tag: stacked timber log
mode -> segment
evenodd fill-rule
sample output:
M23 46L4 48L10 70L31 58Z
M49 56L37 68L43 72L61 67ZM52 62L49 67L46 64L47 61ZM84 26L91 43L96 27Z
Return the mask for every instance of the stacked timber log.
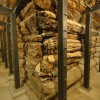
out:
M56 97L57 99L58 79L58 34L57 30L58 26L57 17L57 0L32 0L31 2L27 4L25 8L21 11L20 15L16 18L17 23L16 28L17 26L18 46L19 63L20 69L20 77L22 86L25 82L26 86L27 92L31 100L35 100L35 96L40 100L51 100L49 99L55 100ZM68 16L67 23L67 27L68 31L67 38L67 46L66 44L67 50L67 84L68 94L70 94L70 88L74 90L79 87L79 85L83 85L82 84L81 82L78 86L76 84L79 83L82 78L84 69L84 63L82 54L81 46L83 46L79 40L78 39L78 34L84 34L85 32L85 21L86 5L84 5L84 0L68 0L68 13L67 18ZM91 37L91 45L90 43L91 49L91 72L97 65L98 67L99 55L99 35L98 33L93 31L93 35ZM4 2L0 1L0 5L6 7L15 8L15 7L18 2L18 0L4 0ZM0 20L3 21L7 20L7 18L1 15L0 16ZM95 25L98 25L97 21L98 19L96 21L94 20ZM95 2L91 2L91 7L94 3ZM0 27L2 30L3 28ZM95 15L94 18L96 18ZM95 29L97 28L96 26ZM72 87L75 86L74 88Z
M90 58L90 76L92 77L93 76L95 72L99 70L99 66L100 56L100 46L99 42L100 32L95 30L92 30L91 34L92 32L90 39L90 54L89 52ZM82 58L79 63L81 74L82 72L82 77L84 74L84 58Z
M0 21L2 21L6 22L7 20L7 16L5 15L0 14ZM5 26L1 25L0 26L0 30L4 30Z
M32 0L31 2L27 4L25 8L21 11L19 16L16 18L17 24L16 23L18 38L18 50L19 58L20 74L21 84L25 83L25 84L27 91L28 96L29 94L30 100L34 100L34 99L36 95L37 100L55 100L56 97L57 99L58 79L58 34L57 27L58 29L57 12L57 0ZM74 90L83 84L81 83L78 85L76 84L80 82L81 78L82 80L84 66L83 65L84 63L83 58L83 54L81 49L82 43L77 39L79 39L78 34L84 34L85 32L85 19L86 7L84 4L84 0L68 0L68 15L67 24L68 34L66 34L67 38L67 45L66 43L67 49L67 82L67 86L68 94L70 94L70 90L73 89ZM94 69L97 64L97 63L96 59L98 58L96 53L98 53L94 51L98 50L99 44L94 44L96 43L92 41L97 41L96 32L93 31L93 35L91 37L91 70ZM6 6L13 8L14 8L18 0L13 0L9 1L14 3L10 3L5 2L0 3L1 5ZM99 24L94 20L95 26ZM95 3L93 2L90 4L92 5ZM4 0L7 1L9 0ZM74 88L72 87L75 86Z
M56 10L54 10L54 7L57 5L55 0L52 6L52 2L49 0L47 2L47 3L41 0L38 1L36 0L33 1L27 4L27 6L21 11L20 16L17 17L17 22L20 32L19 34L21 34L23 42L22 43L24 42L24 54L25 54L24 58L26 62L26 63L23 67L25 70L24 81L23 79L24 83L27 76L28 80L26 82L27 91L28 95L30 95L31 100L34 100L33 93L35 94L38 99L39 100L47 100L56 96L57 96L57 87L58 81L57 83L58 75L58 40L57 23L57 19ZM68 83L67 84L67 88L71 87L73 85L81 79L81 73L77 66L79 61L82 56L81 51L81 44L78 38L77 32L81 32L80 31L83 26L82 26L76 22L72 21L73 20L68 19L68 28L69 34L65 36L67 36L67 45L66 43L67 51L67 68L68 72L67 79ZM20 39L19 37L18 40Z
M1 0L0 3L0 5L4 7L15 8L16 4L17 6L18 0Z
M98 72L100 64L100 32L97 32L97 34L95 34L96 39L95 44L94 50L95 48L94 52L95 50L94 56L95 61L96 59L96 66L95 66Z
M23 50L20 54L21 56L22 52L24 52L24 56L22 57L25 61L25 63L21 65L24 70L22 70L22 74L24 71L24 78L22 82L25 82L26 86L27 92L31 100L34 100L34 94L38 100L47 100L51 99L55 100L56 97L57 99L57 95L58 75L58 37L57 26L58 28L57 21L57 0L34 0L29 3L26 6L21 12L17 19L16 19L18 27L18 33L21 35L18 35L18 41L21 37L22 41L17 44L21 44L18 46L23 48ZM85 21L85 15L86 7L83 0L77 1L79 0L69 0L68 3L68 14L67 25L68 29L67 40L67 45L66 43L67 49L67 82L68 94L70 94L69 92L72 87L73 86L77 86L73 89L80 87L75 85L76 84L82 79L84 66L83 65L83 60L79 58L82 58L82 53L81 48L82 44L81 43L78 39L78 33L83 34L85 33L85 29L84 25ZM95 59L91 57L91 70L96 64L96 63ZM93 51L93 47L92 46L91 51ZM93 46L93 43L90 44ZM20 48L19 47L19 49L20 52ZM82 85L82 84L83 83L79 84Z
M20 26L16 25L17 30L17 34L18 48L18 52L19 66L20 74L21 84L23 84L23 79L24 81L25 75L27 78L26 74L27 76L24 66L25 68L26 61L24 56L25 56L24 48L25 44L25 43L22 38L22 35L19 29L19 27Z

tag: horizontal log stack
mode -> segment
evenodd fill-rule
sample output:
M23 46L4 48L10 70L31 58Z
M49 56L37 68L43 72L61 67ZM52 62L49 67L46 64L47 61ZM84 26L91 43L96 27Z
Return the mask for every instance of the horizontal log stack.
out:
M53 100L58 97L57 96L57 91L58 77L58 41L57 22L58 24L57 17L57 0L34 0L29 3L26 6L21 12L17 19L16 19L23 42L21 41L20 41L22 45L24 43L23 48L24 56L23 58L25 61L23 68L25 70L21 71L24 72L24 80L21 82L25 82L26 90L27 88L27 93L29 96L31 100L34 100L35 95L38 100L48 100L53 98ZM69 1L68 2L68 14L67 25L68 29L67 40L67 45L66 43L67 49L67 85L68 91L73 90L73 87L76 84L82 79L84 66L82 65L83 63L83 59L82 61L83 56L82 45L83 45L78 39L78 34L84 34L85 32L85 15L86 7L84 4L83 0L81 2L80 6L78 0L71 0ZM96 64L95 60L91 58L91 70ZM74 88L75 89L79 87L79 86ZM73 6L71 6L72 4L73 2ZM82 84L83 83L79 84L82 85ZM69 91L68 94L70 94ZM91 50L93 49L92 47Z
M46 5L46 2L45 2L41 0L37 2L35 0L27 4L27 6L21 11L20 16L17 17L17 23L19 27L20 33L22 35L22 39L25 45L24 46L24 50L25 56L24 56L26 63L26 64L24 67L25 70L27 75L25 76L23 82L26 78L27 77L28 78L26 82L26 87L28 92L27 92L31 100L34 100L33 94L40 100L48 100L55 97L57 92L58 68L58 40L57 23L57 19L56 10L54 10L54 7L56 7L56 1L52 5L52 1L48 0L49 6ZM73 21L69 19L67 20L68 24L68 29L69 33L67 36L67 45L66 43L67 49L67 68L68 72L67 79L68 83L67 84L67 88L69 88L76 83L81 79L81 73L77 66L79 61L82 56L81 49L81 43L78 39L77 31L81 32L80 31L83 26L82 26L76 22ZM77 72L77 74L74 73Z
M16 4L17 6L18 0L1 0L0 3L0 5L4 7L15 8Z
M100 65L100 43L99 45L100 41L100 32L96 33L98 34L95 34L96 39L95 43L94 52L95 50L94 55L95 56L93 56L96 62L96 66L95 66L97 71L99 71Z
M27 88L27 93L30 98L30 100L34 100L36 97L36 100L56 100L57 98L58 84L58 34L57 27L58 29L57 12L57 0L31 0L33 1L29 2L16 18L16 24L18 40L18 51L19 59L20 73L21 85L25 84L26 90ZM68 0L68 7L67 24L68 34L66 34L67 38L67 45L66 43L67 49L67 81L67 85L68 95L70 95L72 91L73 91L83 84L81 82L84 72L84 63L83 59L84 53L84 44L81 43L83 42L79 40L79 35L81 34L85 34L85 25L86 5L84 4L84 0ZM97 68L98 64L99 57L98 55L100 50L99 49L99 34L94 30L92 32L93 34L91 37L90 51L91 55L91 73L95 72L95 68ZM7 2L0 2L0 5L7 6L5 7L15 8L15 7L18 2L18 0L4 0ZM95 18L95 15L93 20L94 26L94 28L95 29L99 28L94 25L99 25L96 22L98 14ZM94 1L89 5L94 5ZM4 17L0 19L3 20Z
M19 67L20 75L21 85L23 85L25 77L27 78L27 75L24 67L25 67L26 62L25 58L25 54L24 49L25 43L22 38L22 35L19 28L18 23L16 26L17 30L17 34L18 48L18 55L19 63Z

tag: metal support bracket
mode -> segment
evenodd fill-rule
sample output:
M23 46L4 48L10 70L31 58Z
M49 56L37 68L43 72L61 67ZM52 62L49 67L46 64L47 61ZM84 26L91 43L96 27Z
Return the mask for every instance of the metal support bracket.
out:
M97 4L99 5L94 5L96 6L92 7L92 9L88 9L86 17L86 28L85 41L85 52L84 65L84 87L88 89L89 88L90 80L90 50L89 52L90 48L90 40L91 28L92 24L91 23L91 13L100 9L100 4Z
M1 36L1 50L2 58L2 62L6 61L5 60L4 55L4 44L3 41L4 43L3 38L3 34L2 36L3 32L1 31L0 30Z
M12 47L13 51L12 54L13 52L13 57L14 71L15 85L16 90L17 89L20 88L20 79L19 70L19 66L18 53L18 49L17 40L17 36L16 23L16 14L10 14L10 17L11 29L12 43Z
M85 42L85 56L84 61L85 59L84 64L84 86L85 88L89 88L89 84L90 74L90 50L89 52L90 48L90 41L91 27L91 13L89 13L91 12L87 13L86 18L86 29Z
M12 51L11 47L12 49L11 44L11 38L10 29L10 25L8 24L6 24L6 30L7 36L8 48L8 58L9 66L9 70L10 74L13 74L13 70L12 57Z
M3 30L2 32L3 40L3 44L4 48L3 46L4 50L3 52L4 54L4 58L5 64L5 68L8 68L8 64L7 57L7 45L6 41L7 43L6 38L6 34Z
M16 27L16 15L17 14L13 13L13 10L8 8L2 7L0 5L0 13L3 14L10 15L11 31L12 43L13 54L12 52L13 56L12 54L13 58L14 72L15 86L16 89L20 88L20 81L19 68L18 54L17 38L17 34Z
M10 26L10 23L5 23L7 22L0 21L0 25L6 26L6 24L9 24Z
M58 99L61 100L67 100L67 0L59 0L58 3Z
M9 14L13 13L13 10L8 8L2 7L0 5L0 13L9 15Z

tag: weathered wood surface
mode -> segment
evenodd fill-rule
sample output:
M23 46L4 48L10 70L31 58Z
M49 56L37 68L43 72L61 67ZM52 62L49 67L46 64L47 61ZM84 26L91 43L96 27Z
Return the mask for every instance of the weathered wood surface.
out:
M38 14L38 26L39 28L45 30L46 29L50 30L48 29L52 30L53 28L53 30L57 28L57 25L56 16L53 12L47 11L40 11Z
M23 47L25 63L24 68L27 73L28 78L29 78L27 82L28 88L28 92L30 92L31 99L33 99L33 91L36 96L37 96L39 100L49 100L50 98L55 96L57 89L58 68L58 34L57 29L58 25L57 18L57 0L33 0L29 3L28 3L26 7L21 11L20 16L17 17L17 25L19 25L18 35L19 39L18 38L19 44L18 42L19 53L22 54L22 49ZM78 34L84 34L85 32L85 21L86 7L83 0L68 0L68 13L67 18L68 16L67 23L68 35L66 36L67 38L67 45L66 43L67 51L67 73L68 71L67 80L68 84L67 82L68 89L78 82L81 78L83 74L83 69L79 66L80 62L79 62L82 57L82 54L81 49L82 45L80 41L78 39ZM91 41L95 41L90 43L90 47L91 45L91 58L95 56L97 58L98 53L95 53L100 50L98 49L97 51L92 48L99 44L94 45L97 39L98 38L92 37L91 36ZM91 60L91 65L95 66L97 62L96 60ZM93 34L97 33L97 31L93 30L92 31ZM22 76L23 74L24 70L22 68ZM20 65L22 65L21 61L20 60ZM21 42L21 38L22 40L22 45ZM25 43L23 46L23 42Z
M37 26L36 19L36 14L34 13L35 14L31 14L28 18L27 17L24 21L20 22L20 26L22 34L37 34L37 28L36 24Z
M39 7L42 9L49 10L51 6L52 3L51 0L45 0L47 1L43 0L34 0L34 3Z
M27 4L25 8L22 10L20 16L23 18L21 19L25 19L29 16L34 12L35 12L35 8L36 9L33 1L31 1L31 2Z
M44 53L47 54L51 54L58 53L58 38L54 37L53 38L47 39L43 42L44 48L45 48ZM73 52L77 51L81 49L81 45L80 41L73 39L67 39L67 45L66 43L67 48L67 52ZM73 37L74 37L74 36L73 35ZM69 38L69 37L68 36L68 38Z
M0 3L0 5L6 7L13 8L17 5L18 1L19 0L1 0Z

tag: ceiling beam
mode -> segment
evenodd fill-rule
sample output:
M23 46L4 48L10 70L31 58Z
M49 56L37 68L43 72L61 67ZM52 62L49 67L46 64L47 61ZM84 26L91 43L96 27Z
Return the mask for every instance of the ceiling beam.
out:
M1 21L0 20L0 25L2 25L11 24L6 22Z
M93 6L92 9L89 9L89 12L93 12L99 10L100 10L100 4Z
M5 30L0 30L0 33L4 31Z
M0 5L0 12L1 14L5 14L9 15L14 12L13 11L13 10L5 7L1 7Z

